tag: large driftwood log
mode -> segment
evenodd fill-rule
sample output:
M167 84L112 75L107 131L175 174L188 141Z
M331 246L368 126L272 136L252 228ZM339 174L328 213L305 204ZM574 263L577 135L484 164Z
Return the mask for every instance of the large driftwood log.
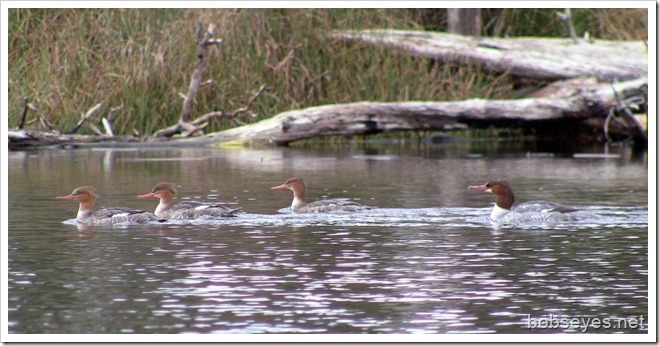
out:
M401 49L409 52L413 55L460 64L471 62L477 64L490 71L498 73L510 73L516 76L545 80L566 79L587 76L594 76L601 80L630 79L648 75L648 58L647 47L643 41L632 42L595 40L582 40L576 45L572 39L552 38L499 38L485 37L477 38L448 33L417 31L385 30L363 30L359 31L340 31L330 34L330 37L338 40L355 41Z
M522 123L529 124L543 124L572 122L578 124L593 119L605 120L613 110L620 108L621 100L636 99L639 107L646 107L647 77L613 84L598 82L593 78L558 82L535 94L530 98L507 100L496 100L474 99L446 102L362 102L321 106L285 112L263 121L199 137L174 140L150 139L150 145L187 146L221 144L283 145L300 140L321 136L342 135L364 135L396 131L444 130L469 125L487 126L496 122L499 126L518 126ZM34 133L29 131L13 131L9 133L9 147L22 145L101 142L111 140L115 141L113 145L140 142L138 138L130 137L125 138ZM633 130L631 136L646 136Z
M597 82L594 78L567 83L562 81L564 88L551 88L546 96L511 100L493 100L475 99L447 102L363 102L320 106L286 112L254 124L239 127L207 135L199 138L181 140L193 143L216 143L231 142L235 144L264 144L285 145L299 140L321 136L342 135L364 135L403 130L444 130L466 124L491 124L495 122L502 126L517 126L522 122L531 123L568 121L578 123L590 118L606 118L611 110L617 106L620 98L636 97L644 103L647 95L643 93L648 82L647 77L614 84Z

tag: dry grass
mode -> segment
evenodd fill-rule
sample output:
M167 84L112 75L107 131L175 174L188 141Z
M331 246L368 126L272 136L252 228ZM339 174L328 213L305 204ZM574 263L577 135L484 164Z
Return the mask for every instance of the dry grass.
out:
M443 65L374 47L328 41L324 35L331 30L378 28L423 29L443 18L443 10L369 9L21 9L11 9L9 18L9 126L15 126L22 111L24 96L59 129L70 129L87 109L100 102L104 103L101 114L107 114L111 108L124 105L115 122L115 133L126 134L136 130L145 135L177 122L182 103L181 93L186 93L196 53L193 38L197 22L214 23L218 27L216 34L225 41L209 54L204 79L212 79L214 83L200 90L192 116L218 110L231 111L243 105L262 84L271 85L270 91L262 95L252 108L262 119L287 110L323 104L358 101L453 100L474 97L507 97L512 91L509 77L486 74L471 66L460 67ZM591 37L629 40L646 38L646 11L620 9L575 10L573 14L579 34L589 30ZM564 27L554 17L554 10L519 9L493 10L484 10L485 31L488 35L535 36L563 36ZM214 123L211 130L234 126L230 121Z

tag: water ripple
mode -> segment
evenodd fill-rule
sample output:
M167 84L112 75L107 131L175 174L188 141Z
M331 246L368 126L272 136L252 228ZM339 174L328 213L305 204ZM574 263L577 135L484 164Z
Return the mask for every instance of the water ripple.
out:
M385 227L435 227L452 228L456 227L475 228L490 225L496 229L521 229L534 230L607 228L631 228L643 226L648 224L648 209L644 207L590 207L585 210L595 213L597 217L561 223L546 224L537 222L527 224L523 223L514 225L495 225L488 219L490 208L412 208L408 209L386 208L378 208L352 213L324 213L296 214L290 213L290 209L284 209L278 214L263 214L241 213L236 217L215 219L181 220L170 220L165 224L174 225L231 226L254 227L307 227L311 226L364 227L374 226ZM133 226L129 223L122 223L114 226L120 228L125 228ZM69 219L62 223L76 225L75 219ZM603 235L593 234L592 238L596 239ZM342 236L346 233L338 232L334 236ZM635 235L628 235L633 239L637 239ZM254 236L255 240L260 237Z

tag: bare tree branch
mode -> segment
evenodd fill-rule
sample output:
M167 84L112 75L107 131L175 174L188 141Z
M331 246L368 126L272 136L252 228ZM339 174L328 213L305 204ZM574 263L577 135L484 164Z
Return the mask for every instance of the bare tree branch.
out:
M197 52L197 60L194 66L188 91L184 98L182 109L179 120L177 124L158 131L153 135L156 137L170 137L178 133L184 132L184 136L189 136L201 130L193 125L189 126L189 120L195 100L196 95L200 87L213 82L212 80L208 80L202 83L201 80L205 65L206 47L222 43L222 39L214 39L215 25L210 23L205 33L202 26L199 22L196 34L195 41L198 45Z
M215 28L215 24L210 24L202 40L198 42L197 59L194 67L192 76L187 95L183 105L182 111L180 117L180 122L188 122L191 113L194 100L200 86L202 74L204 70L205 64L204 60L206 53L206 48L211 45L220 44L222 40L213 38ZM199 29L198 31L198 39L200 38Z
M238 122L237 116L243 113L249 113L251 117L255 118L257 116L249 111L256 100L264 91L268 89L267 84L263 84L253 95L245 106L241 107L230 113L225 113L224 111L208 113L190 122L191 124L196 125L206 122L212 119L221 118L227 118Z
M630 111L631 106L625 103L620 96L613 83L611 85L614 96L617 104L616 108L620 113L622 117L627 128L631 129L631 133L632 137L636 140L647 141L648 139L642 126L633 115Z
M41 124L45 127L51 131L55 130L54 129L54 127L50 123L43 115L39 114L38 117Z
M246 106L240 108L231 113L231 117L236 117L238 114L243 113L249 112L253 104L256 100L264 91L268 89L268 88L267 84L263 84L255 93L252 97L248 102ZM253 118L257 116L251 113L251 114Z
M571 10L570 8L566 8L563 13L559 12L556 13L558 18L566 23L567 26L569 31L569 34L575 44L578 44L579 42L575 29L575 28L572 21Z
M109 136L114 136L114 133L112 127L112 123L114 119L116 113L122 109L123 109L123 104L119 106L111 108L109 113L107 117L103 117L101 120L103 126L105 131L105 134Z
M111 122L114 120L115 114L124 108L124 104L120 105L121 106L111 108L109 113L107 117L109 119L107 120Z
M28 103L28 98L26 97L24 97L24 107L23 112L20 118L18 126L18 129L23 129L24 127L27 114L29 108Z
M109 136L114 136L114 135L110 121L106 118L104 116L101 120L104 128L105 130L105 134Z
M66 133L71 134L72 134L76 133L85 122L86 121L92 117L98 112L101 107L103 103L98 103L87 111L86 114L82 115L81 120L68 132Z
M92 131L93 132L98 136L102 136L105 134L93 123L89 122L88 125Z

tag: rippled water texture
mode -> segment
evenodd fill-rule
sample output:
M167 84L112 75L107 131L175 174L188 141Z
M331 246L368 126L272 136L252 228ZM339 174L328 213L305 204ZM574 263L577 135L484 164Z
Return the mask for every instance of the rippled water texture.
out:
M619 157L579 159L560 154L529 154L526 150L508 149L506 153L459 145L435 145L411 148L386 144L336 149L210 149L132 150L91 149L14 152L9 153L9 333L548 333L582 333L580 328L529 329L543 322L571 318L648 319L648 169L646 161L620 148ZM224 203L245 210L238 217L218 220L174 221L158 225L128 225L80 228L74 224L77 203L53 199L82 185L93 184L101 196L98 206L122 205L153 210L158 201L135 199L163 180L179 185L179 198ZM575 223L497 227L488 220L493 197L466 188L497 178L508 179L516 190L516 201L548 200L589 209L600 217ZM321 198L350 198L377 208L357 213L291 215L291 192L269 190L295 175L307 179L309 201ZM613 328L589 327L590 333L646 333L645 328L613 324Z

